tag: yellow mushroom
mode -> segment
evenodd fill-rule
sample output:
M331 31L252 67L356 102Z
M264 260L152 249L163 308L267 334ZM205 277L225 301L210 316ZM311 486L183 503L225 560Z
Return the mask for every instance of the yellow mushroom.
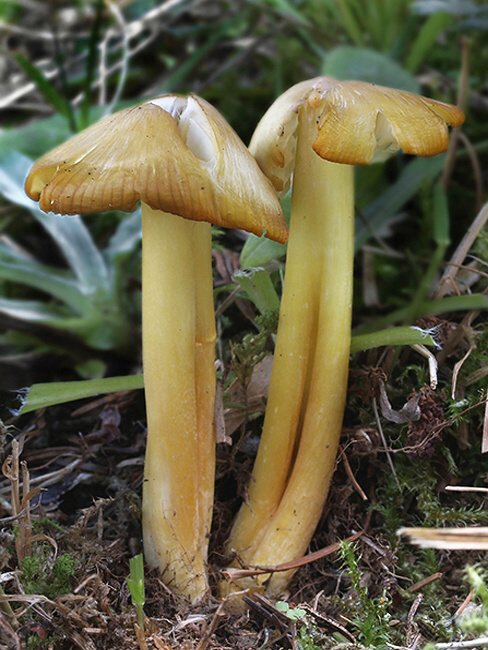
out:
M232 128L210 104L196 96L185 97L167 95L109 116L42 157L33 167L26 181L26 192L44 210L63 214L90 213L115 209L132 211L140 199L142 206L143 252L142 272L143 356L148 435L143 492L143 531L145 555L148 566L159 569L167 585L196 602L208 591L206 562L213 501L215 452L214 423L215 372L214 367L215 332L211 254L211 223L227 227L240 228L284 242L288 233L275 191Z
M262 169L280 193L287 190L293 177L290 234L277 340L263 432L249 487L248 498L238 514L227 546L247 565L272 566L294 560L304 554L322 513L334 467L346 400L351 322L354 240L353 235L354 203L353 165L384 159L400 149L409 154L431 156L445 150L448 144L448 125L459 126L464 120L463 113L456 107L413 94L356 81L337 81L328 77L319 77L299 83L280 96L263 117L252 138L250 149ZM262 576L241 583L239 587L261 588L266 583L268 595L276 595L285 588L293 572Z

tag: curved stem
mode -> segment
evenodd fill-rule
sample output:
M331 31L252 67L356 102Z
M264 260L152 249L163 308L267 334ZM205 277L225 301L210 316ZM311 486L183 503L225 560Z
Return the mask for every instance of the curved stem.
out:
M207 538L213 493L213 410L215 386L212 329L209 314L213 313L210 241L210 225L188 221L176 216L153 210L143 204L143 355L148 434L143 495L143 531L146 560L149 566L159 568L164 580L171 588L195 601L202 597L208 589L206 570ZM197 261L205 266L197 270ZM196 295L203 284L203 293ZM202 509L206 514L202 522Z
M325 501L336 457L346 398L350 340L353 258L353 167L326 162L312 152L314 115L302 114L300 118L297 156L294 179L291 223L283 297L266 415L262 438L251 481L248 504L243 505L236 521L229 544L248 564L273 565L297 558L304 552L319 520ZM272 593L282 588L291 576L276 574L270 581Z
M327 169L324 179L323 191L332 203L324 210L322 235L324 246L317 336L314 353L309 363L310 385L304 410L298 449L289 480L277 510L252 557L252 564L267 565L286 562L298 558L304 554L322 514L332 477L341 432L346 400L351 332L354 238L353 167L326 162ZM267 594L275 595L282 591L290 580L292 572L274 574L267 585Z
M311 217L320 213L320 207L316 204L318 192L301 192L297 190L303 182L320 189L321 177L321 167L316 169L314 158L321 160L311 150L311 141L305 129L301 129L295 171L292 201L292 217L288 244L284 287L281 301L278 331L264 425L259 448L248 490L248 500L241 508L233 527L228 544L229 549L234 549L245 563L250 559L279 503L286 485L294 452L306 390L310 356L314 350L317 325L321 264L321 241L316 232L319 221ZM306 196L308 205L303 204ZM310 147L305 146L304 139Z

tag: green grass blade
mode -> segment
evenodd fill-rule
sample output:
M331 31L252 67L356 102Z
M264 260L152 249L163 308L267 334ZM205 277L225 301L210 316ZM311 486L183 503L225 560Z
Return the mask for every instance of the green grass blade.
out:
M98 49L98 45L100 38L103 15L104 4L104 0L96 0L96 13L90 33L86 70L84 85L84 92L80 108L80 131L89 126L90 120L91 89L95 76L97 61Z
M417 158L406 165L396 182L387 189L381 196L366 207L363 212L366 223L358 219L357 223L355 241L356 250L359 250L370 237L372 233L380 230L419 190L422 184L439 176L445 164L445 154L441 154L432 158Z
M449 209L446 192L441 183L438 183L434 188L433 198L434 202L433 212L434 220L433 229L434 241L440 246L448 247L450 243L450 222Z
M22 415L38 409L105 394L121 391L141 389L144 384L142 375L130 375L132 376L115 377L99 379L63 382L58 382L34 384L20 394L22 405L15 414Z
M433 197L433 234L437 245L427 269L422 275L420 282L413 299L408 307L405 324L413 323L419 311L420 305L428 298L436 274L444 258L448 246L450 242L449 233L450 218L449 215L449 208L445 191L439 182L434 188Z
M465 294L467 295L454 296L433 300L423 302L419 307L417 313L413 316L416 318L427 315L435 315L459 311L482 310L488 310L488 296L481 294ZM371 323L358 328L356 335L367 333L387 327L396 322L404 321L410 313L409 306L397 310L378 319Z
M364 36L363 29L356 19L352 10L349 0L336 0L336 5L337 5L342 17L342 26L354 43L360 46L366 46L366 41Z
M67 275L60 270L48 267L32 261L10 261L0 248L0 279L26 285L44 292L51 296L56 298L72 308L75 313L82 314L94 313L95 309L92 304L94 298L83 294L76 279Z
M30 159L16 151L0 152L0 193L11 202L29 210L34 217L50 235L57 244L70 267L87 293L97 290L110 291L110 280L107 267L87 228L80 217L76 215L65 217L44 212L39 208L38 204L27 197L24 190L24 181L33 163Z
M25 320L31 322L38 322L49 325L53 322L71 315L56 305L33 300L20 300L0 297L0 312L16 319Z
M380 3L375 1L362 4L364 5L359 10L362 14L363 26L364 24L363 32L368 35L368 39L376 49L389 49L389 40L390 34L395 34L395 25L391 23L387 23L382 19ZM385 24L388 24L388 30L383 29Z
M266 4L267 4L278 12L291 19L298 24L308 27L312 27L313 26L309 19L298 9L294 7L294 6L290 0L266 0Z
M130 576L127 581L133 600L138 603L144 604L145 597L144 578L144 569L143 554L141 553L131 558L129 562L130 572Z
M387 346L394 346L413 345L418 344L435 346L437 345L432 335L432 332L416 327L399 326L361 335L353 335L351 342L351 354L378 347Z
M21 66L32 82L33 82L49 104L65 117L69 124L72 131L76 131L76 124L73 110L70 104L58 91L55 87L44 75L37 67L32 64L20 53L15 53L14 57L19 65Z
M182 64L178 66L174 73L173 72L155 92L155 94L171 92L177 88L188 74L197 66L200 61L204 59L218 41L229 33L230 30L237 24L239 17L236 17L222 24L220 28L199 48Z
M435 300L425 301L421 306L418 316L425 314L431 314L433 315L458 311L479 310L484 310L488 309L488 296L481 294L465 294L467 295L453 296Z
M452 21L452 17L446 12L439 11L430 15L420 30L412 45L405 64L406 69L413 74L416 73L436 41L441 31L447 27Z

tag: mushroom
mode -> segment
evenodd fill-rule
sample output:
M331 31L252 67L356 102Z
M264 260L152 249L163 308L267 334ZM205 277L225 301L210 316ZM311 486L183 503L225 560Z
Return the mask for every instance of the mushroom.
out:
M91 213L113 209L132 211L140 199L142 204L143 253L142 272L142 321L143 359L148 433L143 492L143 533L146 564L160 571L167 585L194 602L202 598L208 588L206 561L212 511L215 456L214 421L215 371L214 362L215 332L211 253L211 224L247 230L285 243L287 230L275 190L232 128L210 104L199 97L167 95L117 113L86 129L36 162L26 180L26 192L43 210L64 214Z
M328 77L318 77L297 84L278 98L263 117L252 138L250 150L279 193L287 190L293 173L291 218L285 277L276 345L263 432L248 491L248 497L237 516L227 547L237 553L241 562L253 566L272 566L294 560L304 554L322 513L334 467L346 401L351 321L354 239L354 194L353 165L386 158L399 149L409 154L432 156L448 147L448 125L458 126L464 121L463 113L456 107L413 94L356 81L337 81ZM260 588L267 580L267 594L276 595L284 589L292 574L288 572L260 575L247 587Z

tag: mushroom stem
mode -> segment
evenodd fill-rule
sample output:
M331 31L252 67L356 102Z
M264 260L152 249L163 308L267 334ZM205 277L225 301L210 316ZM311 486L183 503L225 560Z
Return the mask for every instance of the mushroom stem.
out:
M243 505L234 526L229 544L248 565L274 565L298 558L305 552L322 512L334 467L346 400L352 306L354 199L353 167L329 162L310 154L315 135L312 125L317 118L317 114L304 112L300 116L293 187L291 221L284 289L264 427L249 489L249 502ZM291 578L289 573L274 575L268 584L268 593L277 594ZM270 576L266 575L258 578L260 585Z
M197 421L197 438L199 473L199 505L200 537L204 544L206 561L208 542L212 520L214 493L215 467L215 453L216 445L214 420L216 383L215 358L216 332L213 289L212 254L212 242L211 223L195 222L193 252L195 269L196 295L196 327L195 350Z
M142 203L143 240L143 355L148 433L143 494L143 520L145 556L149 566L160 570L167 584L177 592L197 602L207 591L206 558L213 497L214 455L213 417L215 384L214 359L215 329L213 313L210 224L190 221L171 214L153 210Z

